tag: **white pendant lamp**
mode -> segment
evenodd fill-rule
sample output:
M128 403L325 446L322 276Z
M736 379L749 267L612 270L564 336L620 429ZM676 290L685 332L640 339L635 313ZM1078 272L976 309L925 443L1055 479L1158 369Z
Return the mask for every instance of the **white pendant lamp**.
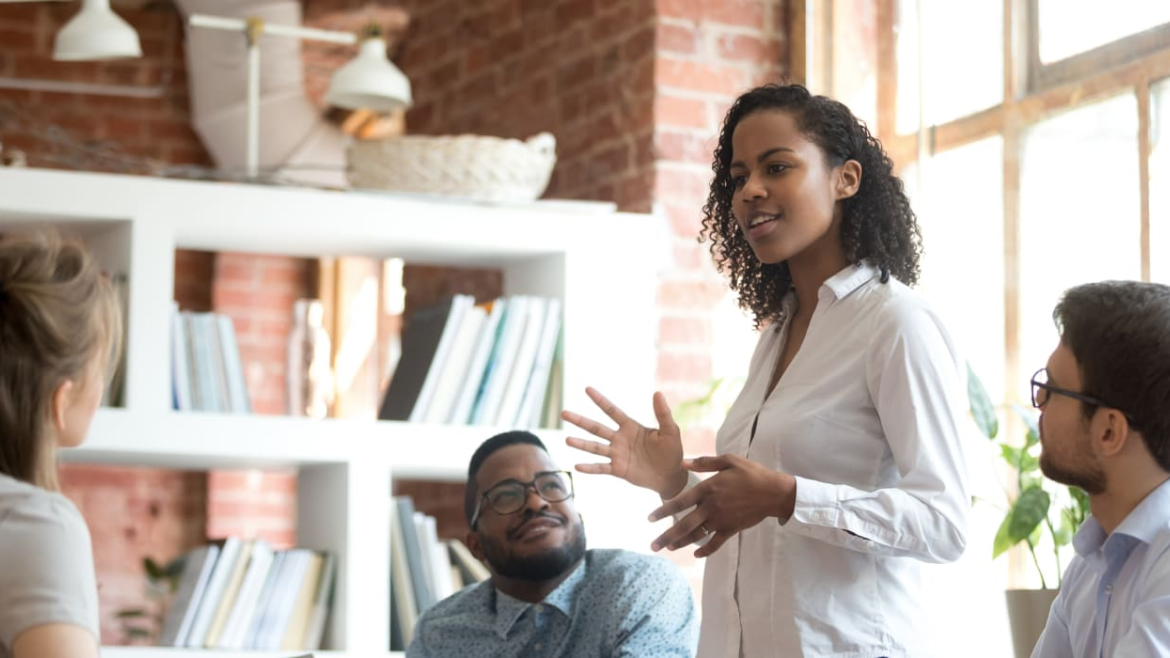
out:
M56 34L52 59L60 61L98 60L122 58L140 57L142 53L138 36L132 26L112 11L107 0L83 0L81 11L76 15Z
M386 45L380 26L372 25L364 29L358 55L351 61L333 74L325 99L327 104L347 109L367 109L383 113L409 107L412 103L411 85L408 79L386 56Z
M363 31L358 57L334 73L325 99L327 103L347 109L367 109L379 112L387 112L411 106L412 102L410 82L403 73L388 60L381 26L371 22ZM247 89L246 93L247 121L246 133L247 137L246 166L248 176L254 178L259 174L259 88L260 59L259 36L268 35L317 40L350 45L359 40L354 33L284 25L267 24L258 17L240 18L191 14L187 19L189 26L244 32L247 42Z

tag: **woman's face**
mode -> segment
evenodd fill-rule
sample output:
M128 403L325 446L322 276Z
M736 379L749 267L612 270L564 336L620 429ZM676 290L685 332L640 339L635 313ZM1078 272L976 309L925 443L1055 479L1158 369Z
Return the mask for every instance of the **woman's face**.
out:
M829 256L844 260L838 226L837 200L853 194L856 190L843 194L841 167L830 169L820 148L801 133L793 116L785 110L760 110L742 118L733 132L730 173L734 186L732 208L741 232L761 262L771 264L820 256Z

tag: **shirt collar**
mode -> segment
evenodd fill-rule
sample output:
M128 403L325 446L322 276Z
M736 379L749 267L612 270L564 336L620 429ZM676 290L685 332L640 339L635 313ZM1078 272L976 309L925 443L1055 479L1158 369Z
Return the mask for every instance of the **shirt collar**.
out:
M1149 543L1160 529L1166 527L1165 510L1170 508L1170 479L1153 489L1125 518L1115 530L1113 535L1120 535L1133 538L1144 543ZM1078 554L1087 559L1101 549L1111 537L1105 533L1098 521L1090 515L1085 521L1075 535L1073 541L1074 548Z
M824 282L823 288L831 292L836 299L841 299L847 296L877 276L880 272L867 261L862 261L861 263L848 265L842 270Z
M1114 534L1121 534L1130 536L1144 543L1150 543L1158 532L1167 526L1166 515L1166 510L1170 508L1170 480L1167 480L1153 490L1130 512L1116 529Z
M534 604L511 597L497 588L493 587L495 594L495 617L492 628L501 640L505 640L509 632L515 624ZM550 593L546 597L540 604L555 607L567 616L571 616L571 606L576 589L584 578L586 560L582 559L572 573Z

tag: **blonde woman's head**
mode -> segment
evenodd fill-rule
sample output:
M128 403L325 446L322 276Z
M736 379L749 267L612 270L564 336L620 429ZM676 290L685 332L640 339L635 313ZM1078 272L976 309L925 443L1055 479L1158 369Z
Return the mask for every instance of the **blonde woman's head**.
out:
M101 398L108 373L121 348L121 317L113 286L81 243L64 239L52 231L0 237L0 473L53 490L57 485L55 458L57 446L75 446L83 440Z

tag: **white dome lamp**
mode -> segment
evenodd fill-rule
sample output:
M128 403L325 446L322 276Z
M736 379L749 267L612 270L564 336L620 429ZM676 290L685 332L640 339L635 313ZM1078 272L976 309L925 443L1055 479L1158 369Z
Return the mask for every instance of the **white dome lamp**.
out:
M409 80L386 56L386 44L381 27L374 22L364 28L358 55L350 62L336 71L332 77L324 101L331 105L347 109L368 109L376 112L385 113L408 107L412 104L411 86Z
M112 11L107 0L83 0L81 11L76 15L56 34L52 59L60 61L77 61L140 57L142 53L138 36L132 26Z

